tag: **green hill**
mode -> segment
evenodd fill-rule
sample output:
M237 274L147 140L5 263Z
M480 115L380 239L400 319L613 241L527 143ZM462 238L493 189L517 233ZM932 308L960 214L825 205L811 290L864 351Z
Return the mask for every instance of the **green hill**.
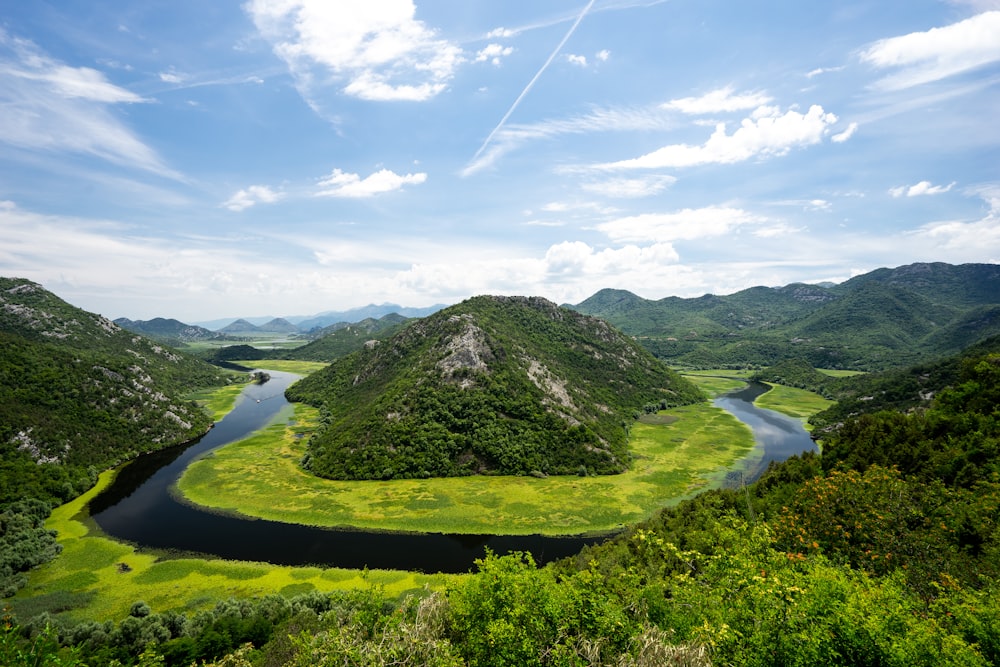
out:
M536 474L617 473L630 465L626 434L633 417L648 404L676 405L700 400L700 392L627 337L603 321L561 308L541 298L483 296L471 299L414 322L389 339L369 346L298 382L286 391L289 398L323 407L325 426L312 437L304 464L317 475L334 478L360 479L466 475L479 473Z
M303 346L283 353L283 358L312 361L330 361L360 349L369 341L387 338L400 330L409 319L397 314L388 314L378 319L368 318L355 323L339 323L325 328L314 334L309 334L316 339Z
M673 364L701 367L722 366L767 366L789 359L802 359L817 367L875 370L909 364L957 352L1000 331L1000 265L986 264L953 265L937 263L876 270L831 287L797 284L777 288L755 287L727 296L707 295L689 300L671 296L654 302L620 290L603 290L572 308L601 318L638 338L651 352Z
M0 277L0 404L4 413L0 422L0 451L4 452L0 503L33 495L48 501L69 499L89 486L95 471L131 458L136 454L185 441L204 432L211 425L207 414L182 396L193 388L225 383L224 375L215 368L121 328L105 318L70 305L31 281Z

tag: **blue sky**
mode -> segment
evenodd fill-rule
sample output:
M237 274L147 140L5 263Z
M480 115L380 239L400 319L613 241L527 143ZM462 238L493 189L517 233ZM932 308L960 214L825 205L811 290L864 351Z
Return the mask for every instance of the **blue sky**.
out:
M410 306L451 303L476 294L526 294L575 304L604 287L628 289L646 298L726 294L751 286L841 280L873 269L921 261L998 262L1000 253L1000 0L810 2L687 0L434 0L334 0L165 1L35 0L0 5L0 275L35 279L73 304L113 317L172 317L190 322L230 316L301 315L389 301Z

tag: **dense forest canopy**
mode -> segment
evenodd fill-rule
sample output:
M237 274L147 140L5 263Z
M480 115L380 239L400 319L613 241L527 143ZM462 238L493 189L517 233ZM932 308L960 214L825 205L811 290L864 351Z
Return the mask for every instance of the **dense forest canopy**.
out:
M627 434L630 422L647 405L666 407L700 400L700 392L628 338L601 320L563 309L543 299L518 297L476 297L415 322L383 342L372 344L291 386L286 393L291 400L304 401L324 409L323 426L311 439L305 465L318 475L344 479L382 479L491 473L514 474L599 474L620 472L629 465Z

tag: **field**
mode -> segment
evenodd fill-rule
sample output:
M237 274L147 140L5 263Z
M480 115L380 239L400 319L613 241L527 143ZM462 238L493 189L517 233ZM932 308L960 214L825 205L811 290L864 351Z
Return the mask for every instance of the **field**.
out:
M755 400L755 405L762 408L774 410L801 420L807 429L806 421L809 417L833 405L834 401L826 399L812 392L800 389L768 383L771 389Z
M754 443L749 429L724 411L706 403L668 410L673 420L661 418L661 424L637 423L632 426L631 442L636 461L629 472L611 476L546 478L483 476L440 479L357 482L323 480L302 471L298 466L316 412L299 404L288 423L277 422L250 438L224 447L191 465L178 484L182 495L196 504L249 516L300 524L425 532L566 535L608 532L652 515L656 510L709 485L709 474L730 466L750 451Z
M232 597L260 596L272 593L294 595L314 590L325 591L354 589L367 586L380 586L388 595L400 595L427 587L442 588L457 575L427 575L409 572L308 567L284 567L267 564L191 558L165 558L166 554L140 552L131 546L101 536L93 523L82 514L87 502L113 480L113 472L102 473L99 484L79 498L54 510L46 525L58 532L63 551L59 557L33 571L28 584L10 603L19 618L29 618L41 612L64 613L78 620L119 620L127 615L132 602L143 600L155 611L178 610L191 611L214 606L217 601Z

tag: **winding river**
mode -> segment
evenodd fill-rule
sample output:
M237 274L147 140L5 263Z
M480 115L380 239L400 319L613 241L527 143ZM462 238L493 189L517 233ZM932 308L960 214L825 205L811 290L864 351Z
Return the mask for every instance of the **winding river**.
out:
M299 376L270 370L270 382L249 385L232 411L204 436L195 442L143 455L121 469L112 484L90 503L90 514L105 534L142 547L246 561L258 561L281 565L316 565L349 568L393 569L459 573L471 570L474 560L483 556L487 548L501 554L517 550L530 551L539 564L574 554L585 545L598 542L600 537L573 537L419 534L330 529L231 516L207 511L177 500L170 490L192 460L218 447L243 438L266 425L288 405L283 395L285 388ZM770 460L780 460L815 446L797 420L752 406L752 400L768 387L752 386L716 399L716 405L730 411L753 428L758 445L748 458L744 478L750 480L759 475Z

